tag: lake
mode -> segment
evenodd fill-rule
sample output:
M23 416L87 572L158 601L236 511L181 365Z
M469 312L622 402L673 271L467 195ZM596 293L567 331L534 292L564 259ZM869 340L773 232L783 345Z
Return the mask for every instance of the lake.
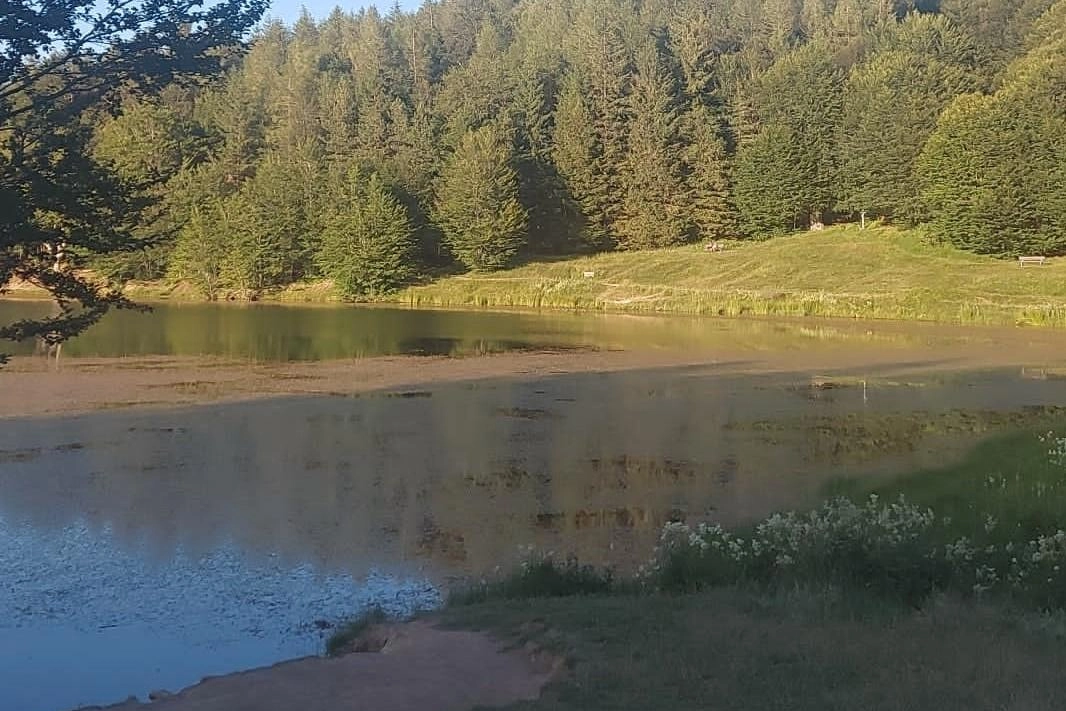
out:
M65 356L216 356L253 361L287 361L361 358L384 355L472 355L504 351L555 348L643 348L694 349L733 346L755 349L794 350L815 343L860 347L895 348L967 342L983 348L995 330L941 329L924 326L837 321L740 319L639 316L555 312L492 312L427 310L385 307L293 306L258 304L153 304L153 312L114 311L86 333L64 345ZM47 316L51 306L43 301L0 301L0 323ZM0 342L0 350L17 354L33 354L34 344Z
M842 477L876 484L897 474L946 465L998 432L1057 425L1065 420L1066 384L1053 362L1033 363L1022 331L981 331L888 324L747 321L330 308L164 306L151 315L116 314L64 351L76 355L212 355L255 360L291 360L395 354L458 354L544 348L743 349L784 354L777 372L725 372L719 364L426 384L400 391L324 397L288 397L170 409L120 410L61 417L0 420L0 698L0 709L59 711L188 685L204 677L319 652L330 625L373 604L399 615L438 604L443 589L458 580L488 576L519 561L530 547L629 572L648 558L662 524L674 520L744 523L779 509L811 505ZM1016 349L1017 367L955 371L941 356L960 344L977 349ZM812 351L875 355L880 364L813 371L789 367L789 354ZM0 321L42 306L0 302ZM883 354L894 349L905 355L894 365Z

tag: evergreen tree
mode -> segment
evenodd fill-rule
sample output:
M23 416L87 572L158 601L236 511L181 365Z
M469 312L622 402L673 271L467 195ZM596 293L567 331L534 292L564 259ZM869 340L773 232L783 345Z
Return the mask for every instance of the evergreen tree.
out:
M741 198L739 181L737 203L749 234L756 225L765 225L770 214L790 217L776 221L774 231L802 227L824 219L836 201L837 181L835 138L842 110L842 73L834 63L831 52L825 43L813 43L793 52L777 62L760 81L758 100L759 116L763 124L760 134L770 132L755 150L738 153L738 181L760 176L768 188L767 195L781 193L780 187L788 186L790 196L785 205L769 210L760 208L757 213L747 213L746 208L765 201Z
M337 288L348 298L374 297L384 295L407 282L413 273L412 264L413 244L412 231L406 211L400 203L390 192L375 172L366 181L358 171L353 171L338 193L327 218L317 258L321 273L333 280Z
M966 0L940 0L939 11L978 40L985 55L998 64L1006 63L1023 45L1031 22L1037 19L1043 11L1052 5L1052 0Z
M227 206L228 222L231 231L227 238L222 271L223 281L234 288L255 292L297 281L304 273L310 250L305 241L309 232L305 191L306 185L297 166L276 158L269 158L259 166L255 176L230 198Z
M630 54L625 39L625 25L615 2L590 3L578 17L574 34L575 67L566 80L557 110L555 140L557 165L572 194L582 208L588 244L601 247L611 245L616 241L615 222L618 218L623 197L621 168L626 152L627 113L631 68Z
M582 214L583 238L589 245L601 247L609 244L613 217L610 185L618 168L604 160L593 118L585 102L585 92L581 82L575 75L569 75L564 83L555 114L555 122L553 159L569 193L579 205Z
M552 160L552 135L551 78L537 75L527 75L519 78L514 104L514 120L516 132L516 146L515 165L518 176L520 198L529 215L527 250L533 253L563 253L580 247L582 224L580 208L568 193L564 182Z
M938 235L958 246L980 252L998 254L1066 254L1066 221L1061 213L1062 195L1066 190L1062 145L1066 144L1066 103L1062 99L1066 85L1066 41L1054 41L1037 47L1009 68L1003 87L992 96L963 95L945 111L919 158L918 169L923 201L933 217L931 223Z
M179 232L172 252L168 261L168 276L174 281L188 281L200 290L207 299L215 301L222 286L225 251L223 236L232 233L226 199L217 197L208 197L191 207Z
M853 71L847 85L839 144L841 207L852 212L865 210L876 216L915 222L920 218L917 184L914 175L915 163L943 108L957 95L976 90L976 49L966 36L941 16L911 15L883 41L883 48Z
M726 143L721 134L721 122L711 109L696 101L681 118L680 129L683 137L684 147L682 158L687 199L686 214L690 222L690 229L698 239L715 240L734 236L737 228L733 197L729 174L730 162Z
M498 125L489 125L466 134L443 168L438 184L434 212L434 220L443 233L446 244L459 261L470 269L478 271L499 269L508 265L524 242L526 235L527 215L518 198L517 176L512 166L512 148L510 140Z
M684 182L680 130L680 113L677 106L677 92L674 79L662 61L657 46L649 43L640 52L628 102L627 113L630 117L627 153L621 166L622 171L620 186L623 191L623 200L615 227L619 246L624 249L670 246L684 241L689 231L685 213L688 205Z
M736 203L740 218L742 231L751 237L768 236L798 229L810 215L803 200L803 173L794 169L802 157L794 150L798 143L787 124L771 124L762 130L753 141L741 147L737 155L733 179Z

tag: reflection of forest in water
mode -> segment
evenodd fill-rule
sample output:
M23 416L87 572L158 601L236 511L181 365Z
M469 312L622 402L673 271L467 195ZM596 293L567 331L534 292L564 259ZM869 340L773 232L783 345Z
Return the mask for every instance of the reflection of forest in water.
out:
M355 573L423 560L438 573L484 572L514 560L521 546L576 553L582 560L627 566L646 558L662 523L675 518L733 523L814 501L827 480L842 474L873 475L944 463L949 445L960 453L986 431L1033 422L1059 412L1054 404L1066 401L1066 381L1031 381L1001 373L926 377L910 383L871 379L865 389L855 376L817 384L804 375L723 377L698 368L449 385L424 391L347 398L285 399L164 412L106 413L52 420L10 421L0 431L0 516L44 529L82 520L167 555L177 546L206 552L224 543Z
M706 348L786 351L811 347L857 347L900 348L931 344L968 343L979 349L1003 337L994 330L938 327L926 324L740 319L590 314L424 310L388 308L211 304L156 304L151 313L113 311L102 322L63 347L69 356L212 355L267 361L308 360L399 354L465 354L541 348L662 348L689 349ZM46 315L51 307L45 302L0 301L0 323ZM32 353L33 344L7 345L18 353Z

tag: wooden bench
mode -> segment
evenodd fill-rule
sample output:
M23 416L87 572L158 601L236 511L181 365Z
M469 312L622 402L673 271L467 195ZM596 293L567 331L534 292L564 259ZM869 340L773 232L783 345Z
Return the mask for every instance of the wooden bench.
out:
M1047 262L1047 257L1043 256L1020 256L1018 258L1020 266L1024 267L1028 264L1045 265Z

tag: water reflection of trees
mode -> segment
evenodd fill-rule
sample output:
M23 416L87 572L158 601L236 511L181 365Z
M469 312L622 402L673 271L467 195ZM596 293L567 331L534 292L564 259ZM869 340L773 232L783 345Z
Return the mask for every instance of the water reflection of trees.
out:
M122 540L151 544L163 557L180 544L196 552L229 540L247 549L359 572L373 566L424 561L447 570L483 571L514 559L521 545L577 554L586 561L628 564L646 555L661 524L673 518L743 520L810 500L841 467L817 458L819 444L802 431L774 430L737 426L738 422L779 422L816 410L820 417L855 417L861 401L818 401L788 395L788 378L713 379L677 370L446 386L420 398L381 397L277 400L146 414L112 413L50 421L8 422L0 433L0 451L29 453L0 460L0 516L50 527L81 519L113 529ZM878 398L890 406L925 406L956 391L925 389L918 403L908 392ZM907 447L900 466L935 461L935 448Z
M408 309L217 304L160 304L149 314L125 311L111 313L98 325L68 345L69 355L216 355L259 360L306 360L357 357L402 353L450 354L496 351L535 347L583 347L616 348L650 347L779 350L837 345L893 348L932 342L984 342L989 337L978 331L956 329L946 332L923 324L867 324L767 320L672 318L593 314L458 312ZM0 322L42 316L48 304L29 302L0 302ZM15 347L19 354L33 349Z

